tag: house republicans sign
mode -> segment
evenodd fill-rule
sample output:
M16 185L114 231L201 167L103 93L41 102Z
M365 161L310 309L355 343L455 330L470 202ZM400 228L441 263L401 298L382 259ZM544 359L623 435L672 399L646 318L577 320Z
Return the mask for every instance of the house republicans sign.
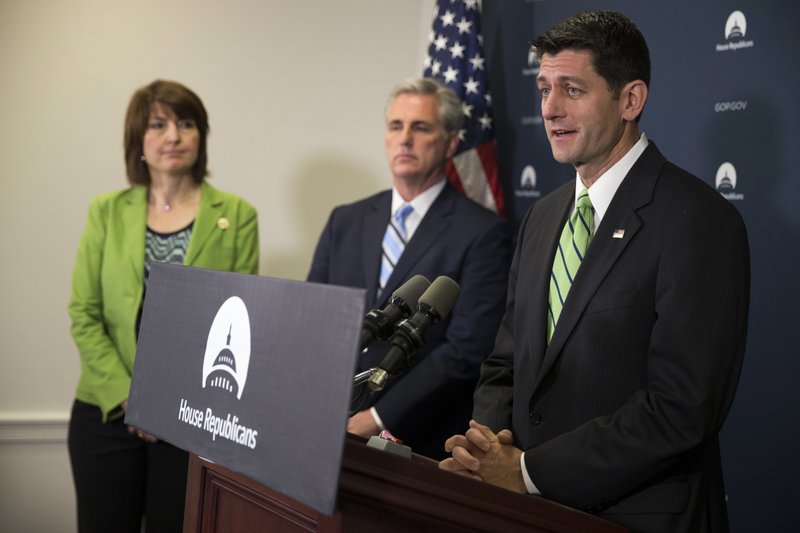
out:
M157 263L152 267L144 306L125 422L168 442L238 472L325 514L333 514L365 303L364 290ZM298 456L314 460L297 461Z

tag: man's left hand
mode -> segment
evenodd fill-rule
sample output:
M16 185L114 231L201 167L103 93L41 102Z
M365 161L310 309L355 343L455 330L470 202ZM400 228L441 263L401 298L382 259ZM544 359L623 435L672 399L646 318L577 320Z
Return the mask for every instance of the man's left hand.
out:
M524 483L520 465L521 450L513 446L513 437L510 430L504 429L496 434L488 427L471 420L469 429L464 436L457 436L447 440L446 450L452 452L452 458L440 462L440 468L466 475L470 473L469 477L479 478L488 483L519 493L526 494L527 490Z

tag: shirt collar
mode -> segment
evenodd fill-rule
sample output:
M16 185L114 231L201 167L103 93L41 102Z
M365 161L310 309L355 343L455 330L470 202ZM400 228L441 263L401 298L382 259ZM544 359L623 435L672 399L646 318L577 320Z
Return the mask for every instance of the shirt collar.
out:
M447 180L443 177L440 181L427 189L409 202L406 202L399 193L397 189L393 187L391 212L392 216L403 204L409 203L415 210L407 216L405 223L407 235L407 239L411 238L427 212L444 188Z
M394 214L403 204L408 203L414 208L414 212L423 217L445 186L447 180L443 178L438 182L427 189L409 202L406 202L395 187L393 187L391 214Z
M614 196L621 183L632 167L650 143L643 132L640 138L628 152L616 163L598 178L589 189L589 194L594 210L594 230L598 227ZM585 187L579 176L576 173L575 206L579 194Z

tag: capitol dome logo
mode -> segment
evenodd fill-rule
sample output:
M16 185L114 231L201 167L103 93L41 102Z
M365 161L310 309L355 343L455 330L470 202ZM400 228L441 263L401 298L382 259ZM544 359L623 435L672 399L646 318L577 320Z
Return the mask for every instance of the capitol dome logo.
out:
M527 63L525 67L523 67L522 72L522 76L536 76L539 74L541 66L539 57L535 50L531 47L528 51L527 59Z
M729 162L725 162L718 168L715 179L715 185L718 192L724 197L729 200L741 200L745 197L743 195L735 192L737 184L737 173L733 164Z
M744 48L749 48L754 46L754 40L745 40L745 36L747 32L747 19L742 11L736 10L731 13L725 23L724 35L727 42L723 43L717 43L716 47L716 51L721 52L738 50Z
M536 190L537 182L537 175L535 169L532 165L526 165L523 169L520 178L519 189L515 191L515 196L520 197L537 198L541 196L541 191Z
M245 303L238 297L234 296L227 299L219 309L213 321L209 332L203 364L202 384L204 388L208 387L223 390L235 395L237 399L241 399L247 376L251 352L251 334L249 317Z
M536 185L536 173L534 167L528 164L523 170L520 181L521 188L528 189L535 189Z
M744 38L746 34L746 28L747 24L745 15L740 11L737 10L731 13L727 20L725 27L725 40L740 40Z

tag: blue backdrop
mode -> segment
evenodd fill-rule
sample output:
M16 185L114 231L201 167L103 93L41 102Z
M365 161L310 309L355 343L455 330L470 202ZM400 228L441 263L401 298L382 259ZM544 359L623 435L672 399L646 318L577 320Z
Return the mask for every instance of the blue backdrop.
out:
M793 267L800 264L800 215L795 207L800 196L800 102L800 61L796 60L799 43L800 2L758 0L699 2L683 0L668 2L622 0L599 2L572 0L483 0L483 29L497 128L498 158L510 217L517 223L536 200L575 176L573 168L555 163L543 129L535 83L538 64L528 54L528 42L562 17L584 9L605 8L620 10L636 22L649 43L653 70L649 100L639 126L670 160L712 185L741 211L748 229L752 258L751 303L747 351L737 396L722 432L722 450L732 532L796 531L796 508L800 498L800 443L799 326L794 303L800 296L800 283Z

